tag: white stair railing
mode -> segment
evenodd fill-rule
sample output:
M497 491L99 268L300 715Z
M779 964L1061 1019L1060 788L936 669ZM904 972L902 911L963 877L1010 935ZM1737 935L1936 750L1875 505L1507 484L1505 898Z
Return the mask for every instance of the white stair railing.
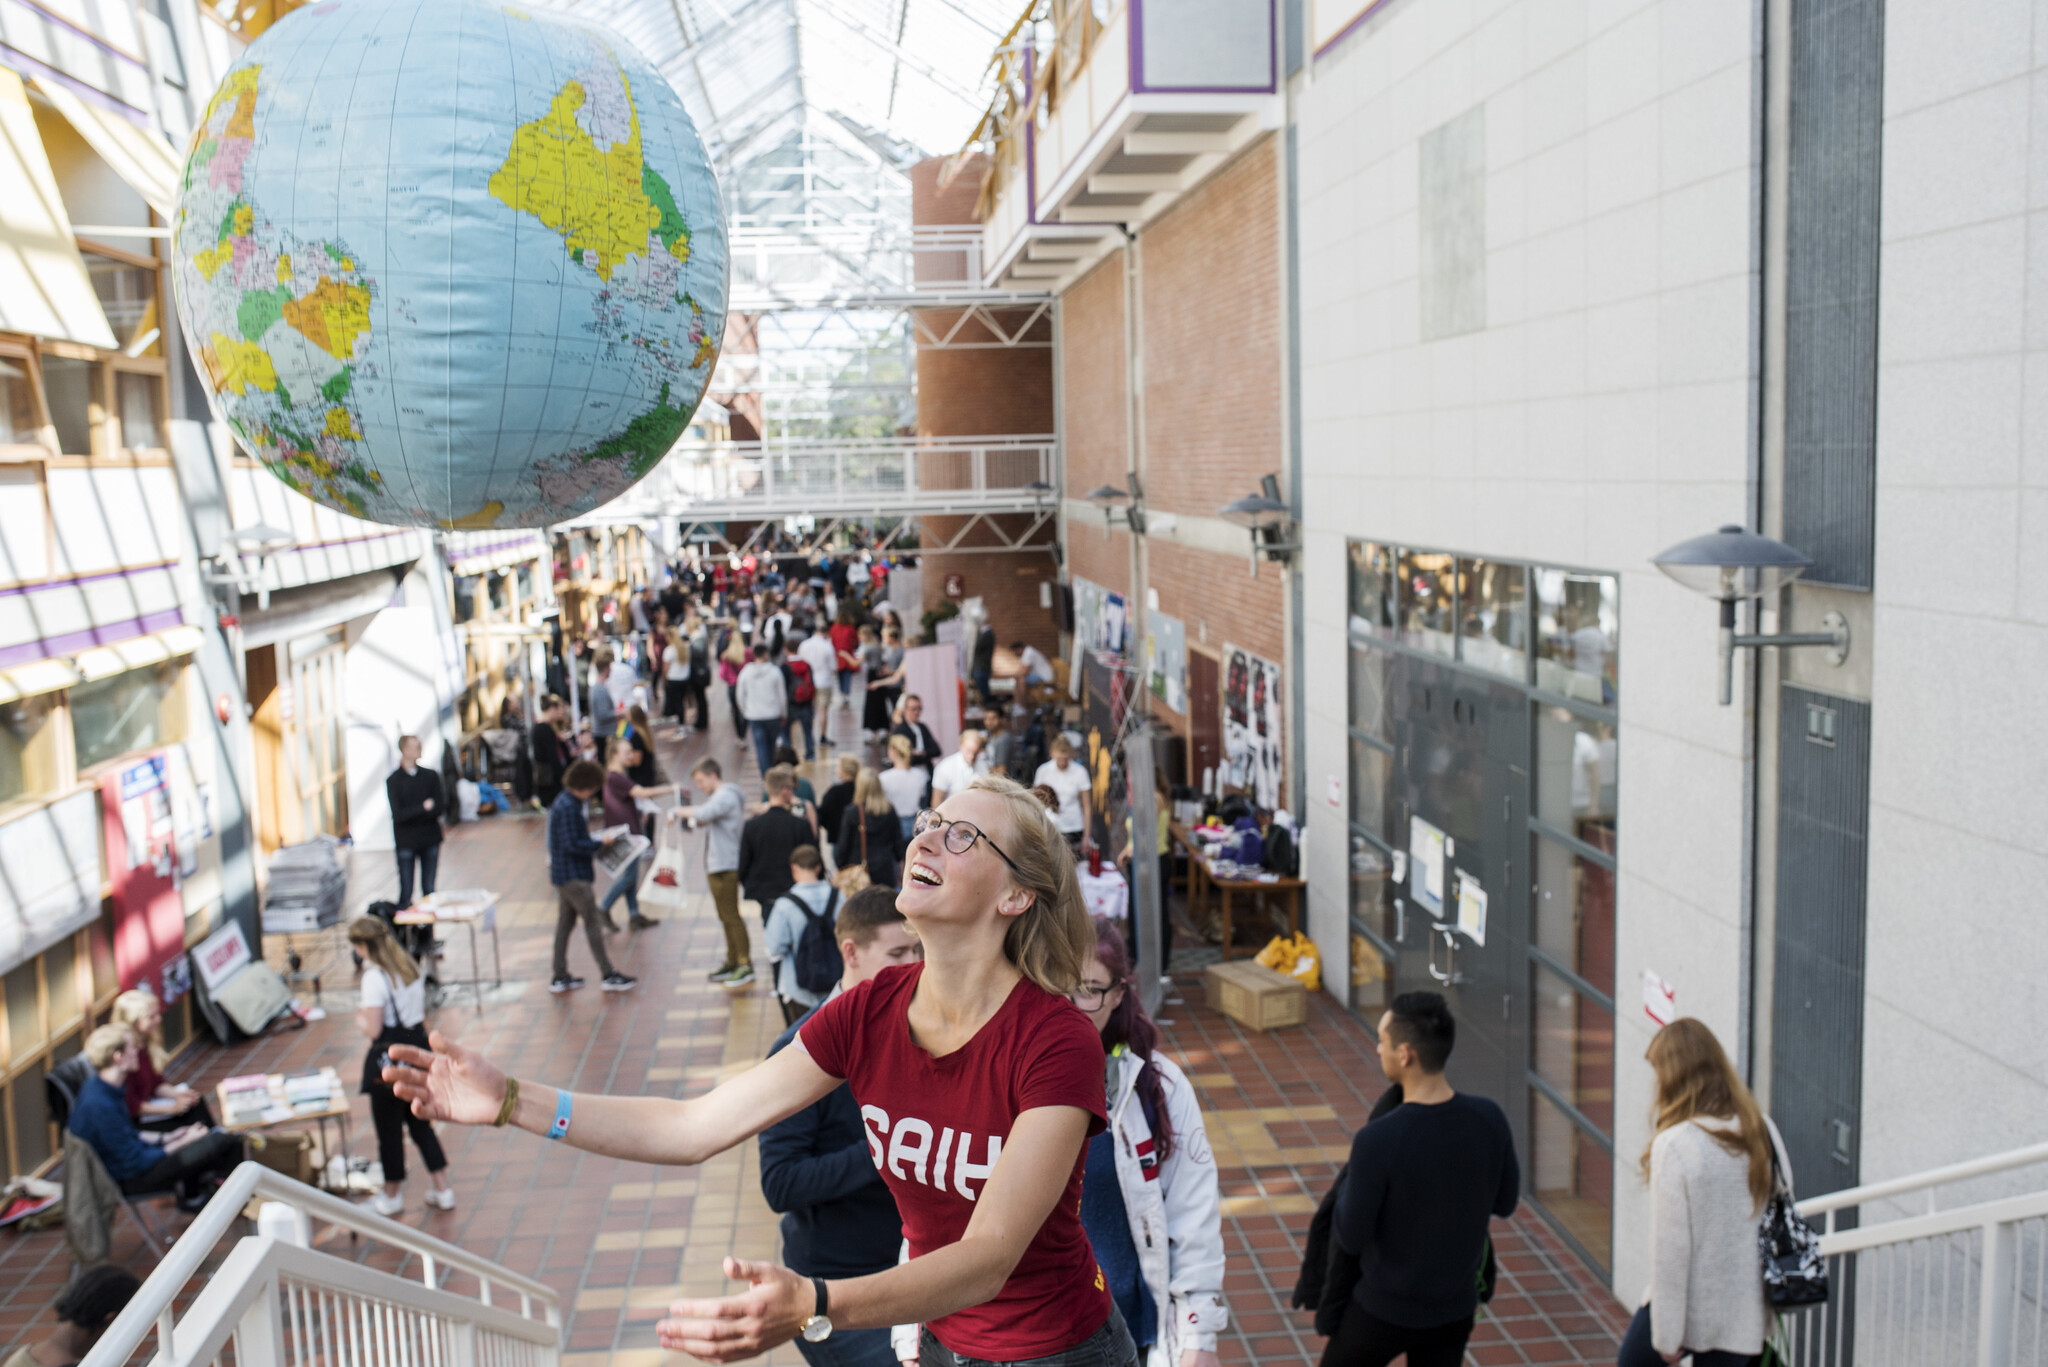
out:
M231 1345L236 1367L554 1367L560 1361L562 1334L559 1296L548 1287L460 1248L249 1162L240 1165L180 1238L78 1367L122 1367L154 1332L158 1343L150 1367L217 1367ZM421 1272L417 1281L311 1248L315 1219L417 1256ZM240 1239L180 1316L175 1305L252 1196L265 1201L259 1234ZM440 1289L450 1270L475 1278L474 1297Z
M1800 1201L1799 1214L1822 1225L1821 1250L1828 1260L1833 1292L1829 1305L1784 1318L1783 1325L1792 1363L1805 1367L2048 1367L2048 1185L2024 1194L1947 1209L1938 1208L1939 1188L2048 1162L2048 1144L2040 1144ZM1839 1213L1925 1193L1927 1212L1838 1230Z

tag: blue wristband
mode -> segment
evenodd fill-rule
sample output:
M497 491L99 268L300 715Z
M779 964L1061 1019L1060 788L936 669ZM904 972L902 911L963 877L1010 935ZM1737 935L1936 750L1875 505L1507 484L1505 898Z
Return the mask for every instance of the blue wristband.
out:
M571 1093L566 1088L558 1090L558 1097L556 1114L546 1136L551 1140L560 1141L565 1137L570 1128L572 1111Z

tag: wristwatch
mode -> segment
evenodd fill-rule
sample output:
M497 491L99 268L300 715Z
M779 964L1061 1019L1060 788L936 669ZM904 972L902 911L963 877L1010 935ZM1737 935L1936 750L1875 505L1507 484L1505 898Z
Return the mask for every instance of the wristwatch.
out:
M812 1282L815 1289L815 1313L800 1325L800 1334L805 1341L815 1343L825 1341L833 1331L833 1326L828 1316L828 1300L826 1284L822 1278L812 1277Z

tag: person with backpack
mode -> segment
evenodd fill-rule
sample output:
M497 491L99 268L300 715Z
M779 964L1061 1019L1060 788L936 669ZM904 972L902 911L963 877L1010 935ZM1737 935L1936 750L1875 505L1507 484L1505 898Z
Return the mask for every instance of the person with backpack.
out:
M786 707L783 729L784 740L793 745L795 730L802 728L806 761L815 759L818 727L815 712L817 692L813 665L802 657L800 645L777 653L785 685Z
M789 1268L803 1276L859 1277L896 1267L902 1238L901 1217L870 1151L862 1114L849 1086L844 1086L763 1131L759 1137L761 1190L770 1208L780 1214L784 1256ZM921 960L921 943L895 907L895 889L871 886L844 900L828 937L838 975L825 1000L847 993L888 968ZM810 1367L897 1367L887 1328L838 1331L818 1344L799 1338L796 1344ZM770 1057L789 1045L803 1023L799 1021L772 1044Z
M796 647L796 655L808 666L812 687L810 705L813 709L808 733L817 743L831 744L829 736L829 716L837 670L838 654L829 635L821 628L805 637ZM815 758L815 751L808 757Z
M1362 1128L1354 1138L1330 1228L1336 1242L1359 1259L1358 1278L1322 1357L1322 1367L1384 1367L1405 1352L1409 1367L1460 1367L1481 1296L1491 1217L1507 1218L1518 1205L1520 1174L1508 1121L1496 1102L1453 1090L1443 1073L1455 1041L1455 1022L1441 994L1415 991L1397 996L1378 1024L1378 1055L1384 1073L1402 1090L1403 1104Z
M1680 1018L1661 1028L1645 1054L1655 1073L1654 1136L1641 1157L1641 1172L1650 1192L1651 1281L1621 1343L1617 1367L1662 1367L1690 1354L1695 1367L1753 1367L1760 1359L1771 1320L1759 1264L1760 1220L1774 1190L1790 1191L1790 1163L1777 1132L1737 1073L1710 1029L1695 1018Z
M789 858L792 887L775 901L768 914L767 954L776 967L776 989L786 1024L792 1024L820 1002L838 980L840 965L833 928L840 898L839 891L824 879L823 859L816 846L797 846Z

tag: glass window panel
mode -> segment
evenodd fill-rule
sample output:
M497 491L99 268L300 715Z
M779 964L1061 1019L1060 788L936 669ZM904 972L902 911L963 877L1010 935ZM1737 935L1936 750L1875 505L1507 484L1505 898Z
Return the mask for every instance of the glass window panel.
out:
M162 354L157 300L158 286L156 269L136 265L86 249L82 256L108 322L125 354L133 356Z
M1383 838L1387 837L1386 814L1392 771L1392 755L1354 735L1349 740L1351 751L1350 775L1351 779L1350 809L1352 824Z
M1391 686L1395 657L1387 652L1355 647L1351 650L1350 671L1351 692L1349 721L1352 728L1383 740L1390 740Z
M20 357L0 355L0 444L26 444L38 441L39 417L27 360Z
M52 1155L49 1112L44 1083L46 1069L42 1061L38 1060L16 1076L10 1088L13 1098L17 1158L21 1172L31 1171Z
M1533 943L1604 994L1613 997L1615 974L1615 872L1556 842L1532 836Z
M1533 571L1536 589L1537 687L1605 706L1618 706L1618 581L1614 576L1587 574L1539 567Z
M1535 717L1535 744L1534 808L1538 818L1610 855L1616 852L1618 812L1618 735L1614 724L1584 718L1562 707L1538 705Z
M1387 1009L1394 995L1394 965L1369 938L1354 931L1350 936L1352 1009L1372 1021Z
M53 1033L61 1033L75 1023L83 1008L78 995L75 970L76 953L73 941L67 938L52 945L44 951L44 980L48 1001L48 1018Z
M1604 1269L1612 1264L1613 1159L1545 1095L1532 1087L1530 1091L1531 1190L1547 1212L1575 1237L1580 1244Z
M1531 962L1532 1021L1531 1034L1532 1065L1537 1074L1605 1134L1611 1134L1613 1122L1614 1020L1612 1013L1547 967Z
M152 667L134 670L73 688L69 695L77 766L81 771L131 752L173 744L185 738L185 713L181 686L182 668L172 661Z
M1395 565L1391 548L1373 543L1351 542L1350 546L1349 591L1349 620L1352 631L1384 638L1393 637L1395 602Z
M68 455L87 456L93 454L92 436L105 418L103 395L103 368L102 363L44 354L42 361L45 395L61 452Z
M1525 678L1527 653L1526 572L1524 566L1483 560L1459 559L1459 655L1466 664L1522 682Z
M7 974L0 984L5 993L10 1063L14 1063L41 1047L46 1038L37 984L36 961L32 958Z
M57 784L55 728L51 724L51 699L45 695L0 706L0 804L54 790Z
M1384 851L1354 831L1350 837L1350 915L1354 924L1365 927L1390 943L1396 940L1397 919L1392 906L1401 889L1392 880L1388 858Z
M1451 658L1455 653L1453 606L1455 559L1451 555L1404 550L1399 557L1398 590L1399 640L1412 647Z
M95 1002L101 1001L117 991L119 986L113 957L110 912L89 928L89 949L92 972L92 991Z
M118 372L116 376L116 395L121 426L123 447L132 451L158 450L164 447L161 419L161 383L155 376L130 372Z

